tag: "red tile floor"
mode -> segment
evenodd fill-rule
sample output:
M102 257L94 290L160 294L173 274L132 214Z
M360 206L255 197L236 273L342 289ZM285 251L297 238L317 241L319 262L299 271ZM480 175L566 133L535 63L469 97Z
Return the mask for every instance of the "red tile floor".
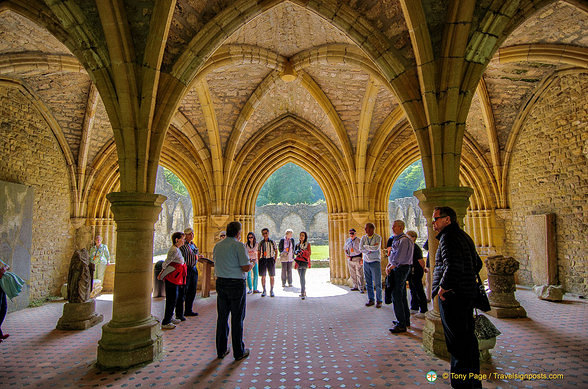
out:
M328 269L311 269L308 273L308 298L302 302L298 297L297 273L294 274L294 288L276 288L276 298L248 295L245 334L246 346L251 348L251 357L239 362L234 361L231 354L223 360L217 360L214 340L216 315L214 294L208 299L197 299L198 317L190 318L175 329L164 332L164 352L159 360L141 367L115 372L102 372L95 367L96 347L101 335L100 325L85 331L61 331L54 328L61 314L63 303L57 302L8 314L2 330L12 335L0 345L0 388L55 388L99 387L248 388L288 388L449 387L448 380L442 377L449 369L449 362L424 352L421 341L424 320L413 318L409 333L393 335L388 332L394 318L392 307L364 307L366 296L328 283ZM501 331L491 362L482 366L482 373L527 374L561 374L564 378L528 381L490 378L483 383L485 388L588 387L588 352L588 303L577 299L567 299L561 303L552 303L538 300L529 290L518 290L517 297L528 312L528 319L491 319ZM110 319L111 295L104 295L97 302L97 310L104 315L104 323ZM165 304L161 297L153 300L153 313L161 318ZM426 380L426 373L435 370L440 378L432 384Z

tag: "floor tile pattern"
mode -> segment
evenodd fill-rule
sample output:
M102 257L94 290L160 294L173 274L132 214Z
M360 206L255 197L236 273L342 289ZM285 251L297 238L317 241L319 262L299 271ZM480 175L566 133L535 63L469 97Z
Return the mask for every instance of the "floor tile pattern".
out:
M164 353L159 360L147 365L123 371L103 372L95 368L96 346L101 334L100 325L85 331L61 331L54 328L62 312L62 301L12 313L7 316L2 329L11 337L0 344L0 388L137 388L160 387L187 388L324 388L449 387L449 380L442 377L449 369L449 362L424 352L421 340L424 320L412 317L412 326L406 334L393 335L388 332L394 318L392 307L365 307L366 295L327 283L329 269L310 269L308 273L307 300L300 300L296 275L294 288L276 288L276 298L262 297L258 294L248 295L245 337L246 346L251 348L251 357L236 363L230 354L223 360L217 360L214 340L216 316L216 296L196 300L198 315L178 325L176 329L164 332ZM570 297L560 304L538 300L529 290L518 290L517 297L529 314L527 319L490 319L501 331L491 362L482 365L482 372L491 377L483 382L484 388L588 388L588 353L588 302ZM491 373L510 374L562 374L564 378L537 380L500 379ZM97 302L97 310L105 316L105 324L110 318L111 296L105 294ZM165 300L155 298L152 310L155 316L162 317ZM428 382L425 375L433 369L440 377L434 382Z

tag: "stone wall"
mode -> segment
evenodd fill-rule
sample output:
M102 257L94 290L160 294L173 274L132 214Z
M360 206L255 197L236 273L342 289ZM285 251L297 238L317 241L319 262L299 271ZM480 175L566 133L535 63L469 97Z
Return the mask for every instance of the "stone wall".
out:
M403 220L406 226L405 231L412 230L416 231L418 234L417 242L422 245L427 239L428 233L426 223L426 218L424 217L417 198L415 197L408 197L404 198L401 198L390 201L388 206L389 222L389 231L392 231L392 227L394 220Z
M554 81L531 110L516 142L513 152L508 173L508 190L511 210L505 217L506 246L505 255L512 256L522 264L518 273L520 283L531 284L532 278L527 231L525 220L527 215L545 213L556 213L556 244L559 280L566 291L582 294L588 293L588 253L587 249L588 223L588 171L586 159L588 155L588 102L585 97L585 92L588 88L588 73L563 76Z
M0 180L26 185L34 188L31 260L30 274L21 274L22 278L29 280L31 300L49 295L59 295L60 286L66 281L69 262L73 246L73 239L70 224L70 186L65 160L57 140L44 119L27 97L17 88L0 87Z
M307 231L309 239L312 244L324 245L328 243L328 217L326 203L320 203L315 205L301 204L290 205L288 204L272 204L259 207L256 207L255 222L255 233L259 241L261 234L261 228L269 228L271 239L278 240L284 235L285 230L289 228L294 231L294 237L297 242L300 231Z

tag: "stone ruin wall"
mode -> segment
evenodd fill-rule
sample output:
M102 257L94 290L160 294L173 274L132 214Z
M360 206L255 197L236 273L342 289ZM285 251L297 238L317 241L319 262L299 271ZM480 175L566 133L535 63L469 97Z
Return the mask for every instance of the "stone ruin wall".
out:
M59 295L61 285L66 281L70 257L73 251L73 231L70 224L70 185L65 160L59 145L51 129L36 108L22 92L15 88L0 87L0 180L26 185L34 189L32 232L32 241L30 274L18 274L27 281L30 288L29 298L33 300L50 295Z
M255 233L258 240L261 238L261 228L269 228L271 239L278 240L282 238L286 229L291 228L294 232L294 237L297 241L300 231L306 231L309 236L309 241L314 244L323 245L328 245L328 215L326 203L314 204L316 205L300 204L293 205L285 204L272 204L256 207L255 222ZM163 206L162 212L155 226L154 255L165 254L170 246L170 236L175 231L183 231L184 226L192 226L192 209L190 199L173 192L171 185L166 181L163 175L158 173L156 192L168 197ZM390 232L394 220L399 219L404 220L406 224L406 230L415 230L419 235L418 243L422 244L426 240L427 234L426 221L418 204L418 200L412 197L393 200L389 204ZM363 231L358 231L362 235Z
M505 256L511 256L520 262L519 283L532 284L531 262L525 218L528 214L556 213L556 245L559 280L566 291L586 295L588 291L588 255L587 246L588 204L587 200L588 176L587 160L588 154L588 102L583 96L588 88L588 73L566 75L555 80L531 110L520 132L514 148L508 174L508 190L511 210L505 216Z

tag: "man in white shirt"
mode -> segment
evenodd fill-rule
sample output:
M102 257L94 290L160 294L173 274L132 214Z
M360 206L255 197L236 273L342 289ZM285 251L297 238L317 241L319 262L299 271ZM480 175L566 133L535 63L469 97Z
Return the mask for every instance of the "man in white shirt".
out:
M364 274L368 296L368 301L365 306L372 306L376 303L376 308L381 308L382 304L382 290L381 269L380 265L381 261L381 237L375 233L375 225L372 223L367 223L365 226L366 235L363 236L360 241L359 248L363 255L364 269ZM374 288L375 290L375 298L376 302L374 302Z
M360 293L364 293L364 275L362 254L359 248L360 238L358 238L355 229L351 228L349 231L349 238L345 241L344 249L347 260L348 269L353 283L352 291L360 290Z

